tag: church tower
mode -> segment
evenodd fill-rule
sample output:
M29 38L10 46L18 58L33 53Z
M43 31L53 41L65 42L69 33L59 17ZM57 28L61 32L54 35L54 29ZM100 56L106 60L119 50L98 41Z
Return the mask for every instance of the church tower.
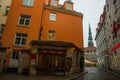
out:
M93 41L93 39L91 30L90 23L89 26L89 30L88 43L88 47L94 46Z

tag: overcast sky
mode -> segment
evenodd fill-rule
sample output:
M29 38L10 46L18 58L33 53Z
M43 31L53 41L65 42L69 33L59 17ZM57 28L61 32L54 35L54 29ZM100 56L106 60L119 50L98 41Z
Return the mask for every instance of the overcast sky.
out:
M74 10L79 12L83 13L84 17L83 18L83 30L84 34L83 32L84 36L84 47L87 47L88 45L88 34L89 22L90 24L92 33L93 39L95 38L96 30L95 32L97 25L97 24L99 20L101 13L102 15L104 4L105 6L105 0L72 0L74 3ZM63 4L65 0L60 0L60 4ZM96 46L95 41L94 42L95 47Z

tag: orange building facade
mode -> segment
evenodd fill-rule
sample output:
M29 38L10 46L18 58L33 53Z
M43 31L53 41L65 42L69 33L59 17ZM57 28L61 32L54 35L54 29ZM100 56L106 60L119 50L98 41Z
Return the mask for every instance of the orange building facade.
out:
M77 12L73 10L73 6L74 6L73 2L70 0L66 0L63 5L59 5L59 0L16 0L12 0L12 2L10 8L10 9L5 27L1 41L3 47L9 47L9 49L7 51L6 58L6 62L4 66L7 68L10 67L18 68L18 56L20 55L20 51L18 50L25 49L29 49L30 47L30 42L33 40L43 40L43 41L47 40L64 41L68 42L72 42L80 48L83 48L83 29L82 24L83 14Z

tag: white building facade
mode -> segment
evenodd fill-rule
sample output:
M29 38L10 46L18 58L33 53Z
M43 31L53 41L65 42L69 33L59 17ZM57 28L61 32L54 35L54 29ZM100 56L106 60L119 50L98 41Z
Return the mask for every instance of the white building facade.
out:
M95 38L97 47L97 53L98 59L97 57L98 61L98 65L99 67L103 67L104 66L104 62L103 59L105 54L106 46L104 46L105 44L105 28L104 30L105 22L104 24L105 16L105 9L104 7L104 12L103 13L100 17L99 23L98 24L98 28L96 30L97 33Z
M120 7L119 3L120 5L120 0L106 0L106 5L105 5L103 13L101 17L100 17L100 21L98 26L97 29L96 38L95 38L97 46L98 59L99 67L102 68L102 67L105 68L112 70L116 72L120 72ZM101 19L102 16L103 19Z

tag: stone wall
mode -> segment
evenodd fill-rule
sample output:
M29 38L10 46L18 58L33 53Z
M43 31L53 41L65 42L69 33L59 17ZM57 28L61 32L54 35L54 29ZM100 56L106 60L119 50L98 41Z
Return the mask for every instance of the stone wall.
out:
M67 73L66 71L66 75L71 75L82 71L83 68L80 67L81 62L80 64L80 58L82 55L80 54L83 54L77 51L78 50L73 50L73 51L69 49L68 48L67 54L66 52L67 56L66 55L67 59L71 59L71 68ZM68 54L69 54L69 55L68 56Z
M19 57L18 69L18 73L22 73L24 69L29 69L30 67L30 52L28 51L21 51L21 53Z
M2 73L3 66L5 58L5 51L0 50L0 73Z

